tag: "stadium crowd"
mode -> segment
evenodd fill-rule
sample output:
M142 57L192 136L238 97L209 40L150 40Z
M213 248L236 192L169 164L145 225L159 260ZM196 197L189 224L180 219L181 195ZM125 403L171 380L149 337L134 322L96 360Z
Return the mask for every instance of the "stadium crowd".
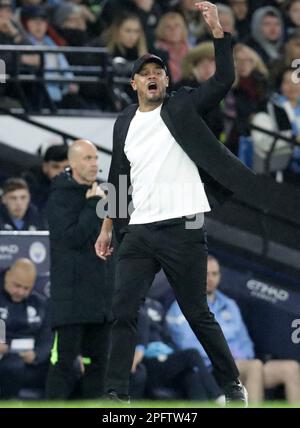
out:
M45 108L71 110L88 110L118 112L135 100L129 82L132 64L139 56L151 51L166 60L171 81L170 90L176 90L182 85L195 87L211 77L215 70L214 50L210 35L193 0L0 0L0 46L11 45L105 47L109 55L47 52L44 56L34 53L21 53L17 67L14 52L0 51L0 58L4 60L7 74L14 77L17 72L44 76L44 81L16 84L8 78L7 83L0 86L0 105L6 109L22 108L31 113ZM250 126L256 125L290 138L293 144L278 138L269 167L276 178L298 186L300 169L300 88L295 60L300 59L300 0L229 0L217 2L222 27L233 35L236 78L231 90L220 105L207 113L204 119L218 139L258 172L264 172L259 161L263 164L273 144L273 138ZM164 278L165 294L161 293L160 298L150 295L141 311L139 326L139 338L131 373L131 395L136 398L210 400L224 403L224 394L215 381L209 359L192 334ZM0 278L0 316L7 324L7 344L0 344L0 399L44 397L53 339L48 317L48 302L34 290L37 270L28 259L18 259ZM266 390L284 385L284 396L291 403L300 402L300 367L298 361L259 358L236 303L216 289L221 281L220 265L215 258L208 260L208 301L222 328L235 358L252 402L263 401ZM40 166L15 177L1 177L0 231L25 231L48 230L49 224L46 208L52 181L70 165L70 153L65 145L53 145L46 150ZM112 80L110 86L100 83L78 83L74 66L112 66L113 75L124 79ZM82 354L77 354L69 374L69 397L80 397L82 380L88 369ZM242 151L250 141L253 152L249 163ZM63 83L54 83L47 79L63 78ZM98 195L93 194L86 198L91 200ZM108 279L103 271L103 282Z
M214 51L210 36L199 11L195 8L193 0L110 0L106 1L80 0L69 1L55 0L44 1L40 0L0 0L0 46L11 45L29 45L49 47L65 47L106 48L107 54L70 52L55 54L49 51L43 55L25 52L17 56L11 50L0 52L0 58L6 62L7 83L0 86L0 99L2 108L22 107L29 112L40 112L44 107L54 111L76 110L119 111L136 99L129 85L131 67L134 60L148 51L158 54L167 62L171 81L170 90L177 89L182 85L195 86L211 77L215 70ZM246 162L260 171L274 140L251 128L250 124L261 126L270 131L278 132L293 139L294 145L282 140L276 142L269 169L277 172L277 179L282 181L282 170L286 181L298 182L300 167L300 150L298 144L300 132L299 117L299 93L297 60L300 56L300 37L299 0L269 1L228 0L216 2L223 28L233 34L236 81L222 103L206 115L205 120L219 139L237 154L245 148L245 137L250 137L254 154ZM105 81L77 83L76 77L89 74L86 67L99 67L109 72L109 84ZM20 74L34 76L35 80L18 81ZM97 69L97 77L104 72ZM58 84L52 79L63 79Z

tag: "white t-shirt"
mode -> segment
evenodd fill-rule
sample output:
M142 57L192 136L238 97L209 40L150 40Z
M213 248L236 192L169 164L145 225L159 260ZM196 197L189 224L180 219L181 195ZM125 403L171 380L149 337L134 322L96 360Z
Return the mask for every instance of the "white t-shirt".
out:
M137 111L131 122L125 143L124 151L130 163L131 169L132 198L134 209L131 215L130 224L143 224L211 211L196 164L190 159L173 137L160 116L161 106L152 111L146 112Z

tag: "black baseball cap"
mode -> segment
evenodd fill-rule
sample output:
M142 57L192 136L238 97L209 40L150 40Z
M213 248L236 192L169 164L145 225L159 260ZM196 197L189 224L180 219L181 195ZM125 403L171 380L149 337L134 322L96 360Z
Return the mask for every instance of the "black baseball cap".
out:
M141 57L137 59L134 63L132 70L131 78L133 79L135 74L140 72L140 71L144 65L145 64L151 62L157 63L159 65L166 71L167 74L167 69L165 65L163 60L159 57L155 55L150 53L146 53Z
M40 19L48 20L48 16L47 9L42 6L34 5L29 5L31 6L26 6L21 9L21 17L23 20L27 20Z

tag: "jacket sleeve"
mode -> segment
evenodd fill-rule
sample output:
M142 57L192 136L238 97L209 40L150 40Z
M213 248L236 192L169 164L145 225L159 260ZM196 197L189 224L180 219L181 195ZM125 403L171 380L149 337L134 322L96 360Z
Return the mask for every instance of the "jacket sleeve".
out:
M63 239L66 246L72 249L76 249L81 248L94 233L93 227L90 226L95 223L94 222L96 214L96 207L100 197L96 196L86 199L85 204L81 211L78 213L78 209L70 199L66 200L64 196L57 192L51 196L47 210L50 234L52 239L57 240ZM101 221L99 218L99 230L100 232Z
M213 39L215 50L216 71L214 75L209 79L201 84L200 88L194 89L190 89L192 94L193 100L199 113L205 112L218 105L230 89L235 79L235 74L232 50L232 39L230 34L225 32L223 38L215 38Z
M115 187L116 185L117 187L120 164L120 157L116 147L116 142L117 138L116 138L118 131L118 119L117 119L114 125L113 132L113 144L111 162L108 177L108 183L112 183Z

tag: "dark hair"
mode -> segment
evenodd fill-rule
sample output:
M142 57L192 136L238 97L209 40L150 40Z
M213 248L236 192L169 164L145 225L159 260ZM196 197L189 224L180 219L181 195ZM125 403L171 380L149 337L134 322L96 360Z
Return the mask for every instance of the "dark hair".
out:
M281 70L281 71L276 80L276 88L280 88L280 87L282 84L284 77L287 72L291 72L292 73L296 71L296 69L291 67L292 66L288 66Z
M286 1L283 5L283 9L288 12L289 12L290 8L294 5L292 4L299 2L299 0L290 0Z
M14 178L10 178L5 181L2 188L3 194L4 195L10 192L11 192L22 189L27 190L29 193L29 188L27 183L24 179L16 177L12 177Z
M280 19L280 18L274 11L270 10L268 12L267 11L263 17L264 18L269 16L274 17L276 17L279 21Z
M29 5L21 8L20 14L22 22L23 21L27 21L27 20L40 18L43 19L48 20L48 13L46 8L42 5Z
M67 145L51 145L46 151L44 157L44 162L54 161L59 162L61 162L68 159L68 149Z

